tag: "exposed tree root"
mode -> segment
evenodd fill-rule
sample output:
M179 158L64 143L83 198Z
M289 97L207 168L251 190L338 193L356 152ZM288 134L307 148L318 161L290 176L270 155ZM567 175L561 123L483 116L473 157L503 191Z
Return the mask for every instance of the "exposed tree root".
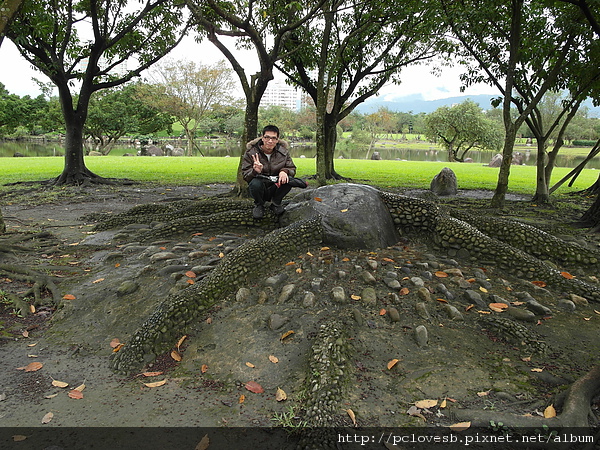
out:
M562 412L557 416L553 418L530 417L509 413L503 413L496 411L465 409L454 410L455 416L459 421L471 421L471 427L489 427L491 422L502 423L505 428L523 428L540 429L545 426L552 430L558 430L568 428L589 428L590 424L589 419L590 415L597 424L597 419L592 414L590 405L596 396L600 395L600 365L593 368L570 386L563 400L559 398L559 403L562 403Z
M21 266L9 264L0 264L0 275L28 283L32 285L27 291L21 293L17 299L22 299L34 295L34 305L38 306L44 304L44 300L41 293L46 289L51 294L54 307L58 306L61 300L60 294L56 285L58 278L46 275ZM13 297L13 304L21 310L22 305Z

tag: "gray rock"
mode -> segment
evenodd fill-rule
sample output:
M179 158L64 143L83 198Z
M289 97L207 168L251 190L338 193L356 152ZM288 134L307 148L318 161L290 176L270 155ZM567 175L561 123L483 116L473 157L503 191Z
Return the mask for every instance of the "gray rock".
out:
M389 288L394 289L399 289L401 286L400 282L397 279L393 278L389 278L385 277L383 281Z
M311 282L311 289L314 291L319 291L323 282L323 278L318 278L320 277L316 278L313 278Z
M537 320L535 315L532 311L525 309L518 308L510 306L507 310L508 315L515 319L523 321L532 322L536 322Z
M269 318L269 328L274 331L279 329L285 325L289 320L287 317L282 316L278 314L272 314Z
M430 316L425 303L421 302L417 302L415 306L416 306L416 310L418 315L423 319L426 320L430 320Z
M397 309L392 307L393 308L389 308L388 313L391 321L394 322L399 322L400 320L400 315Z
M445 304L444 307L448 316L451 320L458 321L462 321L465 319L464 318L461 312L455 307L449 304Z
M240 302L244 302L248 300L249 299L251 295L251 291L247 288L241 287L243 288L238 289L237 293L236 294L236 301Z
M367 287L365 288L364 288L361 294L361 298L364 303L370 305L375 305L377 300L377 297L375 289L371 287Z
M566 299L560 299L558 302L558 307L563 310L570 312L574 312L576 310L576 306L575 303L570 300Z
M168 260L177 258L176 254L172 252L159 252L150 256L150 261L154 262L159 261Z
M541 315L551 315L552 313L551 309L541 304L537 301L535 299L531 299L526 302L526 307L531 311L536 314Z
M288 275L286 273L282 272L282 273L276 275L268 278L265 281L265 285L273 287L276 287L282 284L288 279Z
M296 286L295 284L288 284L283 287L278 298L278 302L280 303L284 303L288 301L292 295Z
M358 309L354 308L352 311L353 316L358 325L360 326L364 325L364 319L361 313Z
M442 196L452 195L456 195L458 191L457 180L455 173L449 168L445 167L433 178L430 184L430 190L437 195Z
M303 302L303 306L307 308L311 308L315 306L316 297L314 293L309 291L307 291L304 296Z
M420 347L424 347L427 346L428 342L428 331L424 325L419 325L415 330L415 338L417 343Z
M346 300L346 295L343 287L337 286L331 290L331 291L330 295L333 301L337 303L344 303Z
M381 199L377 190L369 186L348 183L325 186L314 189L308 189L294 197L291 202L286 208L286 213L281 218L283 226L318 214L322 217L323 229L323 240L325 244L332 244L339 248L368 249L384 248L396 244L400 237L387 208ZM315 197L322 200L315 202Z
M135 281L127 280L126 279L117 289L117 296L122 296L130 294L136 291L139 287L139 286Z
M365 270L362 274L363 281L368 284L374 284L376 283L376 279L375 278L370 272L366 271Z
M488 304L486 303L478 292L469 289L465 291L463 295L467 303L473 303L482 308L487 308Z
M414 286L419 287L424 287L425 285L424 280L419 277L411 277L410 280Z

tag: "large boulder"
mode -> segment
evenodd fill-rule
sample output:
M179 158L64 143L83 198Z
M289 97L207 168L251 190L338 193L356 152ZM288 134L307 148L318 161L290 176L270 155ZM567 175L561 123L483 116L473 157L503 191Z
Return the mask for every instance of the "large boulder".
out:
M317 215L321 215L324 232L323 242L340 248L355 249L368 249L383 248L396 244L400 238L389 212L387 208L381 199L378 191L370 186L354 184L337 184L304 191L291 199L291 204L286 207L286 213L281 217L282 225L287 226L293 222Z
M457 180L455 173L449 168L445 167L433 178L430 184L430 190L434 193L440 196L456 195L458 191Z

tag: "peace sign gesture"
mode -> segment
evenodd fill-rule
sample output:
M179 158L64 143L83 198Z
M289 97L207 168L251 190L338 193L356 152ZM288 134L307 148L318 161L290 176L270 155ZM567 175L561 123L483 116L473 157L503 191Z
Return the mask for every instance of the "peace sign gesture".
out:
M263 164L261 163L259 158L259 154L254 154L250 156L252 156L253 164L253 168L255 172L260 173L261 173L263 168Z

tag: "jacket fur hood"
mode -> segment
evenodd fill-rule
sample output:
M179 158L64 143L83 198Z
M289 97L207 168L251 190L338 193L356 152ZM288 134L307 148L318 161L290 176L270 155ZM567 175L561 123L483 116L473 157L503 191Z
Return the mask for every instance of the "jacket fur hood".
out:
M253 147L257 146L258 142L261 141L262 137L258 137L250 141L246 144L246 149L249 150ZM282 139L279 139L278 144L283 148L281 149L289 150L289 146L288 142Z

